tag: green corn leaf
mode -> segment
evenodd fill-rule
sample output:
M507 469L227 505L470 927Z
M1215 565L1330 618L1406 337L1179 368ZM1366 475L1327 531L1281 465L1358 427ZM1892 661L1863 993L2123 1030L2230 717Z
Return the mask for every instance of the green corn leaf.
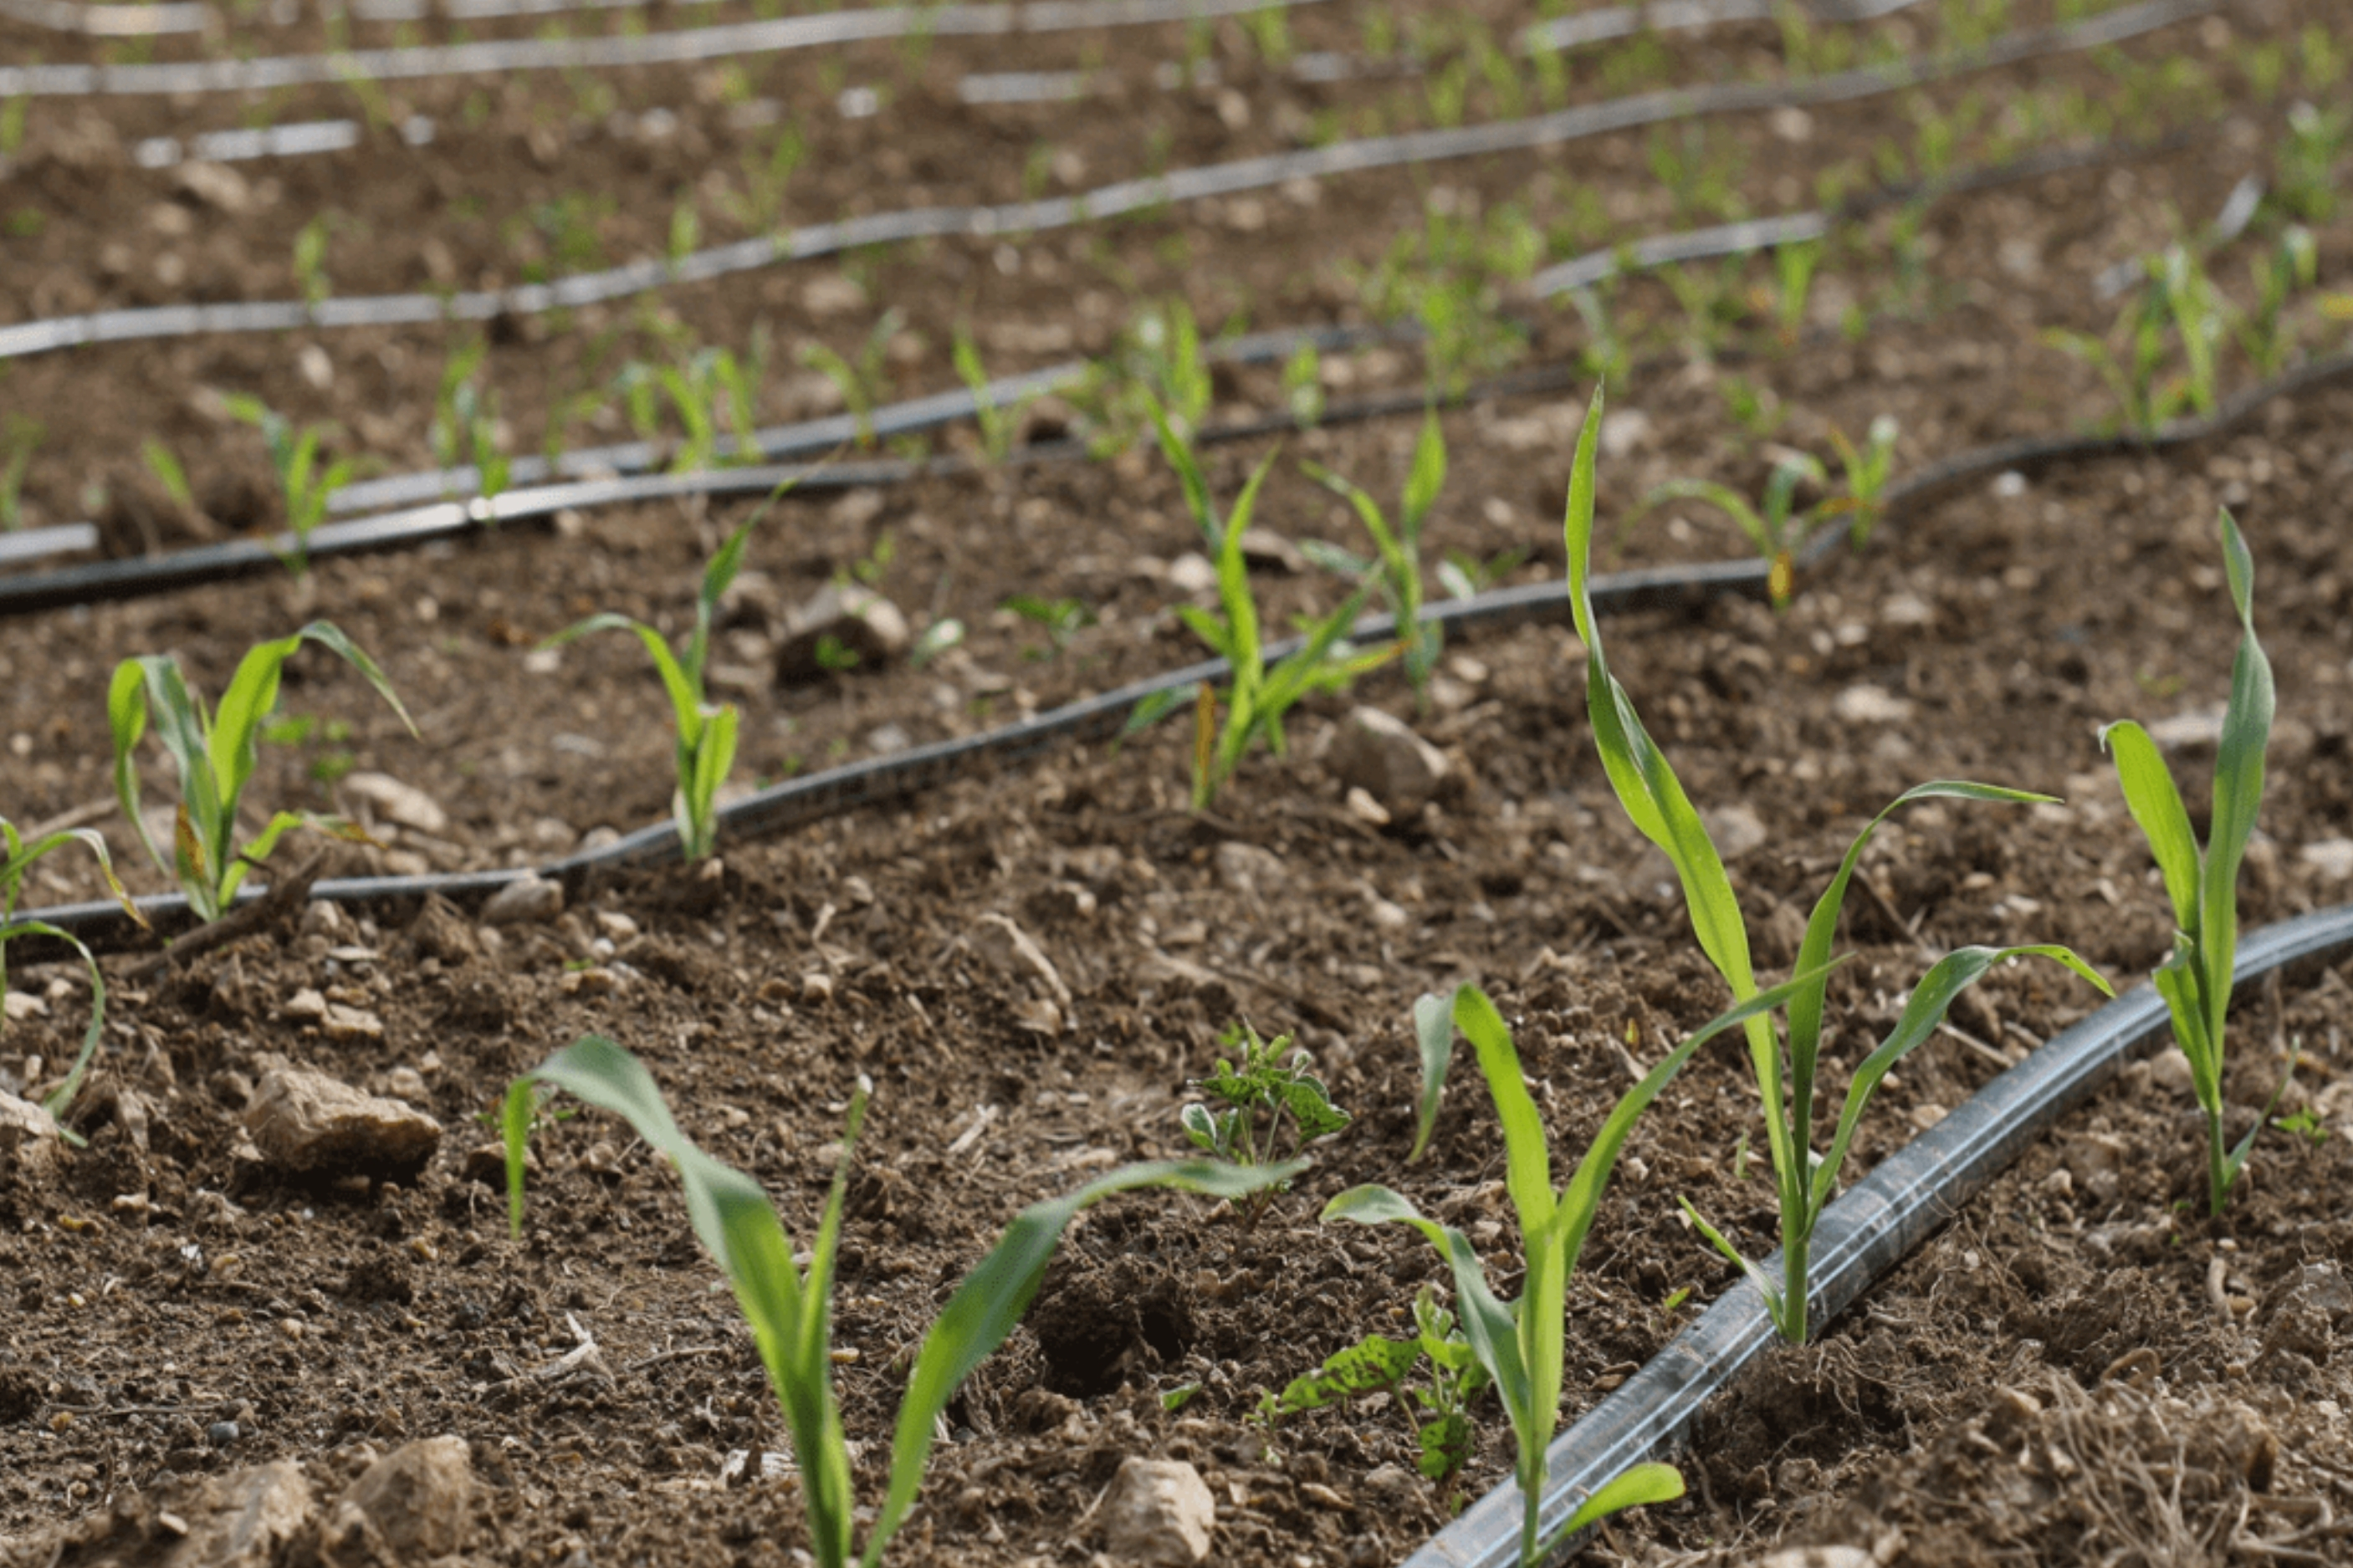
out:
M1965 781L1932 781L1911 788L1894 799L1856 837L1809 919L1795 965L1799 973L1819 970L1828 963L1843 900L1860 858L1879 826L1897 809L1920 800L1936 798L2022 804L2051 803L2053 797ZM1810 1124L1812 1085L1827 990L1826 979L1799 992L1789 1003L1788 1024L1792 1120L1800 1129Z
M1664 1463L1649 1462L1636 1465L1596 1491L1574 1512L1554 1539L1554 1545L1585 1529L1629 1508L1673 1500L1685 1495L1685 1485L1678 1470ZM1548 1544L1543 1554L1548 1555L1551 1548Z
M2140 725L2126 720L2104 727L2101 741L2111 752L2128 809L2143 833L2161 873L2179 931L2194 933L2199 930L2201 855L2177 786L2157 746Z
M1186 500L1208 547L1214 552L1221 543L1221 530L1206 478L1187 441L1177 433L1155 398L1151 405L1151 416L1160 448L1178 478Z
M1189 710L1197 700L1198 684L1190 684L1180 688L1152 692L1135 704L1123 726L1122 738L1134 735L1177 711Z
M1356 1224L1405 1223L1419 1230L1447 1259L1455 1287L1457 1310L1463 1331L1482 1365L1489 1372L1516 1430L1538 1418L1528 1370L1521 1355L1515 1310L1496 1297L1487 1284L1478 1254L1461 1232L1423 1217L1408 1198L1385 1186L1369 1184L1347 1190L1328 1202L1320 1216L1323 1223L1344 1219Z
M1562 1194L1551 1222L1567 1269L1573 1270L1617 1160L1640 1117L1699 1048L1720 1035L1823 986L1831 963L1810 969L1723 1012L1691 1033L1616 1103L1591 1142Z
M1178 619L1218 657L1232 660L1234 657L1224 622L1196 605L1179 605L1174 608ZM1186 700L1190 701L1189 689Z
M1809 1197L1809 1220L1827 1204L1863 1110L1886 1073L1907 1053L1930 1037L1956 996L1996 964L2017 956L2037 956L2057 963L2086 980L2106 996L2114 994L2109 983L2071 949L2059 944L2031 944L2004 948L1964 947L1942 957L1917 984L1893 1031L1855 1069L1830 1151L1814 1170Z
M1435 409L1427 412L1419 436L1403 493L1399 530L1409 539L1418 539L1423 522L1442 490L1447 473L1448 453Z
M892 1447L892 1478L884 1503L868 1538L862 1562L872 1568L914 1501L934 1437L934 1423L965 1377L1010 1334L1033 1299L1056 1246L1071 1220L1083 1209L1114 1194L1154 1187L1169 1188L1233 1200L1288 1181L1305 1171L1311 1162L1298 1160L1251 1168L1198 1161L1139 1163L1112 1172L1069 1194L1030 1205L1018 1216L986 1258L967 1276L924 1339L902 1400Z
M1418 1109L1416 1138L1408 1157L1408 1163L1419 1161L1430 1147L1451 1058L1455 1032L1451 997L1425 993L1414 1005L1413 1018L1421 1069L1421 1091Z
M24 921L0 924L0 953L5 953L5 942L19 936L40 935L66 943L79 952L86 965L92 990L91 1015L78 1054L64 1080L40 1103L54 1120L60 1120L71 1104L103 1037L106 994L104 977L91 952L79 938L64 929L43 921ZM5 966L0 966L0 979L5 979Z
M1360 577L1377 569L1381 563L1320 539L1308 538L1299 541L1299 549L1309 562L1320 569L1350 578Z
M1641 509L1646 512L1662 502L1678 500L1700 500L1729 515L1760 554L1770 555L1783 547L1778 531L1745 498L1723 484L1702 479L1675 479L1655 486L1645 497Z
M1556 1203L1551 1182L1549 1152L1542 1118L1526 1087L1509 1030L1490 999L1476 987L1465 986L1456 991L1452 1012L1455 1025L1472 1046L1497 1111L1504 1143L1506 1188L1525 1233L1532 1237L1546 1230Z
M1786 1307L1780 1285L1757 1264L1749 1259L1729 1240L1705 1219L1687 1198L1679 1196L1677 1201L1691 1222L1715 1250L1736 1267L1758 1291L1766 1304L1769 1319L1778 1327L1784 1327Z
M2231 595L2242 626L2214 776L2212 812L2200 897L2200 949L2203 959L2208 1031L2218 1047L2224 1037L2225 1018L2232 987L2238 925L2236 883L2245 849L2253 833L2264 784L2264 753L2276 707L2273 673L2254 631L2252 608L2253 561L2245 542L2230 513L2221 511L2220 523Z

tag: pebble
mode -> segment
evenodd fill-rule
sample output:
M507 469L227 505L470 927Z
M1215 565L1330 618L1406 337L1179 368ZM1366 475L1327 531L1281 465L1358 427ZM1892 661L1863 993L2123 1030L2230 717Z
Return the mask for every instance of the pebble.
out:
M912 644L912 633L903 613L889 600L867 587L850 584L829 584L787 617L786 636L779 641L775 657L775 679L782 685L818 679L832 673L818 658L820 642L829 637L862 668L873 668L902 657Z
M474 1490L468 1444L459 1436L446 1435L408 1443L368 1467L330 1508L322 1536L322 1553L331 1561L419 1562L448 1556L464 1546Z
M1198 1470L1188 1462L1125 1458L1105 1494L1100 1510L1106 1551L1115 1560L1156 1568L1188 1568L1208 1558L1216 1514L1215 1500Z
M564 910L565 898L562 884L529 873L501 887L483 906L480 921L487 926L549 922Z
M445 834L449 824L446 811L426 793L384 773L362 771L350 773L342 782L342 790L370 805L383 820L436 837Z
M0 1172L17 1167L28 1174L55 1160L58 1137L54 1121L44 1108L5 1092L0 1092Z
M2300 849L2298 858L2302 863L2312 868L2327 879L2340 881L2353 878L2353 838L2337 837L2308 843Z
M1247 899L1255 899L1280 891L1287 872L1282 857L1258 845L1230 840L1219 844L1214 854L1214 865L1219 882L1229 891Z
M413 1173L428 1162L438 1144L442 1131L437 1121L398 1101L372 1096L322 1073L283 1067L265 1073L243 1115L243 1124L268 1164L285 1172L333 1174Z
M1859 683L1841 691L1834 700L1833 711L1841 721L1856 725L1901 723L1911 719L1915 709L1910 700L1894 695L1882 687L1867 683Z
M1360 706L1351 712L1335 739L1325 763L1344 785L1362 788L1394 816L1416 812L1433 796L1451 768L1446 756L1401 721L1379 709Z

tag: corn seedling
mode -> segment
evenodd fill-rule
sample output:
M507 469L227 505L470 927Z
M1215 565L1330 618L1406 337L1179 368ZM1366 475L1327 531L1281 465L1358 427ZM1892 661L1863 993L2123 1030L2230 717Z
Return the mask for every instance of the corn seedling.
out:
M289 420L250 395L234 394L224 400L230 416L259 429L263 436L294 545L285 557L287 567L299 574L308 568L308 537L325 518L332 495L352 479L355 465L350 458L337 458L322 465L322 445L333 427L314 424L297 431Z
M904 313L894 308L883 311L858 349L854 360L818 342L803 344L797 356L802 366L818 371L834 385L852 416L859 447L871 450L875 445L872 410L888 394L884 367L889 343L903 323Z
M436 398L429 436L438 464L448 469L470 466L476 470L478 493L485 499L495 498L509 486L511 461L500 448L496 437L497 417L495 398L479 386L476 377L487 355L487 343L478 338L459 350L445 363Z
M258 742L278 701L283 667L306 641L317 643L345 660L385 700L414 736L416 725L374 660L332 624L321 619L285 637L256 645L241 659L215 712L188 689L177 659L169 654L126 658L114 669L107 699L117 796L132 828L159 868L176 880L198 917L208 921L223 915L249 870L263 862L287 831L306 826L355 840L364 836L345 819L280 810L242 849L232 843L242 795L258 764ZM169 857L157 845L142 813L135 752L151 720L178 774L180 794Z
M1474 1354L1497 1388L1516 1440L1515 1475L1525 1503L1520 1542L1523 1565L1541 1563L1568 1536L1623 1508L1682 1496L1683 1479L1670 1466L1641 1464L1600 1488L1549 1539L1541 1536L1539 1511L1562 1390L1567 1284L1617 1160L1640 1115L1707 1040L1788 1000L1811 975L1753 995L1703 1026L1661 1061L1615 1105L1563 1189L1554 1190L1552 1156L1542 1115L1528 1089L1509 1029L1484 992L1466 984L1448 997L1424 996L1415 1010L1423 1058L1422 1131L1415 1152L1427 1143L1457 1028L1472 1043L1503 1129L1506 1192L1519 1223L1525 1266L1523 1295L1505 1303L1488 1286L1479 1254L1462 1232L1424 1217L1408 1198L1385 1186L1368 1184L1340 1194L1324 1207L1323 1220L1410 1224L1434 1246L1451 1267L1458 1311Z
M1029 595L1017 595L1006 600L1000 608L1041 628L1050 641L1045 649L1032 648L1025 650L1025 657L1033 660L1053 659L1066 650L1078 633L1097 624L1096 615L1082 599L1067 596L1052 599Z
M2287 110L2287 136L2275 145L2275 187L2268 199L2281 210L2305 224L2326 224L2334 215L2338 198L2336 166L2353 137L2353 109L2339 107L2326 112L2301 100Z
M0 530L15 531L23 527L22 491L31 460L46 432L43 424L19 416L11 416L7 420L4 456L0 456Z
M1261 738L1276 757L1287 754L1282 716L1311 691L1342 689L1398 651L1395 643L1367 653L1356 650L1345 639L1373 586L1367 579L1338 608L1305 627L1303 645L1270 668L1265 661L1259 617L1241 545L1260 488L1276 458L1271 453L1256 468L1227 518L1219 519L1204 474L1188 443L1155 406L1155 425L1163 451L1176 469L1198 522L1213 549L1221 612L1216 616L1189 604L1177 606L1176 614L1211 651L1229 662L1231 677L1222 721L1215 689L1208 685L1160 694L1136 706L1124 732L1134 733L1190 700L1196 713L1192 798L1193 810L1206 811L1254 739Z
M149 435L142 443L142 460L173 502L186 511L195 512L197 509L195 494L182 465L170 448L157 437Z
M290 265L302 300L314 307L332 295L332 282L325 270L327 248L331 235L330 219L322 214L307 222L295 237Z
M604 612L581 620L546 640L543 647L558 647L598 631L621 630L635 633L653 661L671 707L675 730L673 814L684 858L691 863L708 858L714 851L717 828L715 796L730 773L738 742L739 713L733 703L713 704L705 694L705 677L712 624L719 603L739 572L749 537L768 509L765 504L729 535L705 568L696 603L694 626L682 658L673 652L659 628L620 613ZM770 505L785 488L781 486L768 497ZM849 653L836 643L837 653Z
M2218 1215L2244 1165L2262 1118L2234 1147L2226 1142L2221 1084L2238 930L2237 878L2263 798L2265 749L2276 703L2271 668L2255 634L2252 613L2253 559L2232 515L2222 510L2219 521L2230 593L2242 629L2215 768L2208 842L2202 850L2161 752L2141 726L2127 720L2112 723L2102 731L2132 816L2141 827L2162 876L2177 926L2172 954L2153 976L2167 1005L2176 1040L2189 1062L2193 1094L2206 1121L2209 1212Z
M1483 560L1458 549L1450 549L1435 571L1441 586L1456 600L1471 600L1500 584L1526 560L1530 552L1515 546L1500 552Z
M1435 410L1427 412L1410 464L1394 528L1373 497L1347 479L1314 463L1303 465L1310 477L1349 502L1375 541L1378 559L1370 561L1323 541L1311 541L1301 547L1313 560L1352 579L1377 581L1392 614L1405 668L1419 700L1426 701L1428 685L1443 646L1443 629L1438 622L1422 620L1421 539L1422 527L1444 484L1448 453Z
M512 1085L505 1100L504 1129L512 1225L521 1230L526 1134L543 1090L556 1089L626 1119L639 1137L671 1162L681 1176L691 1227L733 1288L778 1403L797 1463L809 1552L819 1568L875 1567L916 1500L937 1424L963 1380L1011 1333L1034 1297L1063 1231L1082 1209L1118 1193L1162 1187L1232 1199L1300 1173L1306 1162L1245 1169L1200 1161L1134 1163L1023 1211L961 1284L923 1339L900 1403L884 1497L871 1514L855 1505L849 1452L832 1383L831 1301L849 1161L871 1090L863 1079L849 1102L841 1153L805 1267L765 1193L752 1179L704 1152L681 1131L652 1078L636 1058L607 1038L589 1035ZM871 1519L861 1551L852 1539L860 1514Z
M1219 1042L1233 1059L1220 1058L1208 1079L1192 1081L1189 1089L1223 1103L1223 1110L1198 1100L1183 1106L1179 1121L1189 1140L1201 1150L1239 1167L1256 1168L1277 1164L1276 1155L1286 1143L1294 1156L1313 1142L1345 1129L1354 1119L1331 1102L1325 1085L1312 1071L1312 1059L1303 1048L1294 1049L1289 1034L1266 1041L1245 1021L1227 1030ZM1234 1203L1246 1228L1253 1228L1282 1184L1259 1188Z
M1768 591L1775 609L1786 608L1793 595L1796 552L1804 541L1806 515L1793 506L1798 487L1805 482L1824 483L1828 478L1820 462L1803 454L1790 453L1776 462L1756 507L1727 486L1704 479L1675 479L1658 485L1645 498L1635 518L1666 501L1689 500L1704 502L1730 516L1768 566Z
M1315 1371L1290 1381L1280 1394L1262 1393L1251 1418L1270 1429L1285 1416L1386 1393L1406 1418L1417 1447L1417 1467L1426 1479L1442 1486L1459 1473L1472 1451L1473 1432L1468 1412L1470 1402L1492 1382L1454 1318L1425 1283L1413 1302L1416 1337L1401 1340L1373 1332L1324 1361ZM1409 1380L1426 1357L1430 1367L1427 1383L1408 1388Z
M987 395L990 381L968 326L960 322L955 329L951 353L957 374L973 396L974 413L985 461L992 467L1002 465L1009 458L1019 434L1024 413L1040 394L1033 391L1008 405Z
M2311 231L2300 224L2285 226L2272 252L2257 255L2249 265L2257 301L2251 310L2228 310L2227 314L2241 348L2262 375L2274 376L2284 369L2293 337L2284 330L2284 311L2295 289L2315 288L2317 276L2317 248Z
M1780 246L1774 250L1775 284L1769 305L1784 346L1795 346L1804 325L1813 279L1823 252L1823 243L1817 240Z
M1892 472L1893 455L1900 426L1892 416L1881 415L1873 419L1862 446L1859 448L1836 426L1831 429L1831 439L1841 459L1848 493L1816 509L1823 516L1843 510L1848 516L1851 548L1861 552L1883 513L1884 492Z
M1809 1246L1816 1222L1834 1192L1840 1168L1870 1097L1896 1062L1933 1034L1955 995L1996 964L2019 955L2041 956L2063 964L2107 994L2107 984L2071 950L2056 944L1956 950L1933 964L1908 998L1892 1032L1854 1070L1828 1154L1812 1152L1814 1094L1827 987L1824 969L1854 867L1882 821L1901 805L1928 798L2024 803L2051 798L1966 781L1934 781L1905 791L1859 833L1810 915L1794 968L1812 977L1790 999L1786 1059L1771 1019L1759 1013L1746 1017L1746 1030L1767 1123L1768 1149L1778 1195L1785 1277L1777 1284L1684 1205L1706 1237L1756 1283L1778 1330L1793 1344L1807 1337ZM1672 767L1644 730L1628 693L1609 671L1590 601L1589 563L1595 491L1594 471L1603 395L1596 389L1573 462L1564 527L1573 615L1588 653L1588 706L1598 752L1621 805L1638 829L1665 853L1676 870L1696 938L1738 1002L1757 994L1746 928L1720 856Z
M1322 383L1321 354L1314 342L1303 340L1284 364L1282 375L1284 404L1294 422L1303 429L1312 429L1320 423L1327 402Z
M60 1118L74 1098L102 1037L106 993L103 976L91 952L75 934L43 920L17 920L15 913L27 872L35 863L70 843L80 842L94 854L106 884L130 917L143 928L149 923L117 879L104 839L91 828L65 829L45 834L27 842L14 824L0 816L0 995L7 991L6 947L10 940L28 935L63 942L79 954L87 969L92 990L91 1016L78 1055L66 1077L41 1103L53 1118ZM5 1011L0 1011L0 1032L6 1028Z
M1373 268L1354 272L1366 310L1377 321L1387 324L1410 320L1421 329L1428 381L1434 395L1460 393L1472 376L1506 369L1526 352L1525 331L1502 310L1504 288L1525 281L1544 255L1545 238L1523 208L1510 203L1483 215L1455 216L1433 203L1426 205L1422 228L1400 235Z

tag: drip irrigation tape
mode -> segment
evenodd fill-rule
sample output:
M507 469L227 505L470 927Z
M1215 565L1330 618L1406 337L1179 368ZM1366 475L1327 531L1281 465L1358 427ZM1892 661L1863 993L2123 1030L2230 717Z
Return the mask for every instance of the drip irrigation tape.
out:
M922 746L777 784L722 809L719 820L731 834L778 832L860 806L917 793L982 766L1026 756L1050 743L1111 733L1145 698L1223 677L1229 667L1213 659L1086 699L985 734ZM1946 460L1888 488L1886 513L1968 477L2031 462L2159 448L2221 434L2272 399L2353 374L2353 352L2319 361L2232 398L2209 419L2179 424L2150 438L2094 437L2001 444ZM1592 583L1596 608L1614 613L1693 603L1725 593L1763 594L1767 570L1759 561L1739 561L1605 574ZM1499 589L1465 600L1423 606L1423 618L1451 627L1563 617L1567 611L1565 584L1544 582ZM533 872L517 869L430 877L347 879L317 883L312 897L359 904L485 892ZM540 875L575 879L610 869L677 858L676 826L666 820L613 843L537 868ZM121 941L132 929L116 904L100 901L20 912L19 919L47 921L94 942ZM772 489L780 469L744 469L625 482L668 494L710 493L712 480L747 490ZM186 900L176 894L140 899L150 917L185 918ZM1395 622L1384 615L1360 620L1353 633L1361 641L1390 636ZM1834 550L1839 534L1827 530L1809 544L1804 560L1811 565ZM1298 643L1295 638L1269 646L1265 657L1277 659ZM1529 374L1562 382L1573 373L1555 367ZM587 495L611 487L585 484L565 489ZM453 504L426 510L462 514L470 510ZM248 887L240 896L259 897L263 889Z
M2143 983L2066 1029L1892 1155L1825 1210L1815 1234L1810 1321L1827 1323L1948 1219L2022 1152L2111 1076L2127 1055L2168 1028L2167 1009L2152 987ZM1745 1279L1648 1363L1556 1439L1549 1453L1543 1529L1557 1529L1578 1502L1635 1463L1682 1445L1710 1399L1774 1340L1774 1330L1754 1285ZM1507 1482L1475 1503L1405 1562L1404 1568L1509 1568L1516 1563L1524 1499L1515 1482ZM2353 906L2342 906L2274 924L2242 938L2234 973L2240 988L2264 975L2353 952ZM1778 1278L1778 1252L1761 1266Z
M0 0L0 18L53 31L75 33L97 38L142 37L204 32L216 17L210 5L183 0L157 5L110 4L78 4L71 0Z
M1116 735L1136 704L1150 697L1227 678L1230 666L1213 658L1076 701L983 734L915 747L776 784L719 810L723 837L779 832L868 805L905 797L1061 742ZM678 859L680 847L674 822L663 821L607 845L536 868L428 876L321 880L311 897L347 904L399 903L433 894L455 898L483 894L531 874L576 883L596 874ZM1689 605L1723 593L1764 594L1767 569L1756 562L1735 563L1606 574L1590 584L1596 609L1611 613ZM1540 583L1495 590L1471 599L1424 607L1423 619L1451 626L1500 624L1566 616L1566 593L1559 583ZM136 931L115 902L97 901L19 912L19 920L47 921L94 943L120 942ZM176 922L188 913L185 897L174 894L141 897L135 902L153 921ZM1376 615L1356 622L1353 634L1359 641L1382 640L1395 630L1392 617ZM1269 642L1263 655L1271 663L1297 648L1301 637ZM266 891L249 885L238 891L240 903Z
M1092 367L1083 361L1064 363L990 382L977 390L957 388L873 409L870 419L877 439L928 431L973 416L977 407L1011 408L1034 396L1067 389L1082 382ZM1237 363L1264 363L1286 358L1305 342L1324 353L1379 342L1417 341L1418 330L1396 327L1274 329L1215 342L1202 351L1209 360ZM511 463L510 480L526 485L556 477L587 479L642 472L659 466L675 451L675 443L635 441L561 453L552 468L542 456L519 457ZM328 502L332 513L418 503L471 494L480 487L479 469L470 465L389 476L344 486ZM819 457L857 439L856 417L846 414L754 431L748 454L771 463ZM722 453L746 456L746 442L733 437L718 444Z
M2088 22L2018 33L1959 54L1844 72L1792 85L1736 84L1701 89L1669 89L1490 124L1404 133L1213 164L1103 186L1081 195L973 207L924 207L829 222L696 251L675 261L653 260L501 290L159 307L32 320L0 328L0 358L18 357L85 344L198 334L486 320L581 306L874 245L939 237L987 237L1066 227L1187 202L1269 188L1293 181L1532 149L1703 115L1852 101L1985 69L2119 42L2212 12L2221 0L2142 0ZM0 70L0 97L7 96L8 71Z
M1154 24L1250 13L1264 9L1266 0L1030 0L1027 3L878 7L628 36L563 39L524 38L258 58L112 65L63 64L0 68L0 99L270 91L294 87L531 70L638 67L690 63L908 36L996 36ZM1324 0L1280 0L1285 6L1318 4Z

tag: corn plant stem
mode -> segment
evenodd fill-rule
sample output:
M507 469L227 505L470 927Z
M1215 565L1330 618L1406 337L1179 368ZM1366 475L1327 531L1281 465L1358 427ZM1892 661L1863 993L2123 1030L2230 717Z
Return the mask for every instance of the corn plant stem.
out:
M1823 1322L1834 1318L2068 1113L2082 1104L2137 1051L2168 1037L2168 1009L2152 986L2142 983L2064 1030L1893 1154L1824 1209L1812 1236L1811 1314ZM1556 1529L1582 1500L1633 1464L1680 1447L1706 1403L1780 1336L1755 1287L1744 1279L1731 1288L1651 1361L1554 1441L1540 1513ZM1516 1482L1507 1482L1476 1502L1408 1559L1401 1568L1510 1568L1516 1561L1526 1500ZM2353 904L2309 913L2244 936L2235 973L2241 986L2269 973L2308 974L2353 952ZM1767 1273L1785 1272L1778 1257L1764 1260Z
M1519 120L1409 132L1245 159L1124 181L1071 196L973 208L928 208L871 215L740 240L711 249L498 290L169 306L33 320L0 327L0 359L56 351L82 344L219 331L480 321L576 307L893 241L956 236L993 236L1074 226L1183 202L1278 186L1287 182L1530 150L1705 114L1833 104L1869 98L2039 58L2113 44L2214 12L2221 0L2142 0L2084 23L2011 33L1981 47L1786 84L1740 84L1671 89ZM0 100L27 91L22 74L66 68L0 68Z

